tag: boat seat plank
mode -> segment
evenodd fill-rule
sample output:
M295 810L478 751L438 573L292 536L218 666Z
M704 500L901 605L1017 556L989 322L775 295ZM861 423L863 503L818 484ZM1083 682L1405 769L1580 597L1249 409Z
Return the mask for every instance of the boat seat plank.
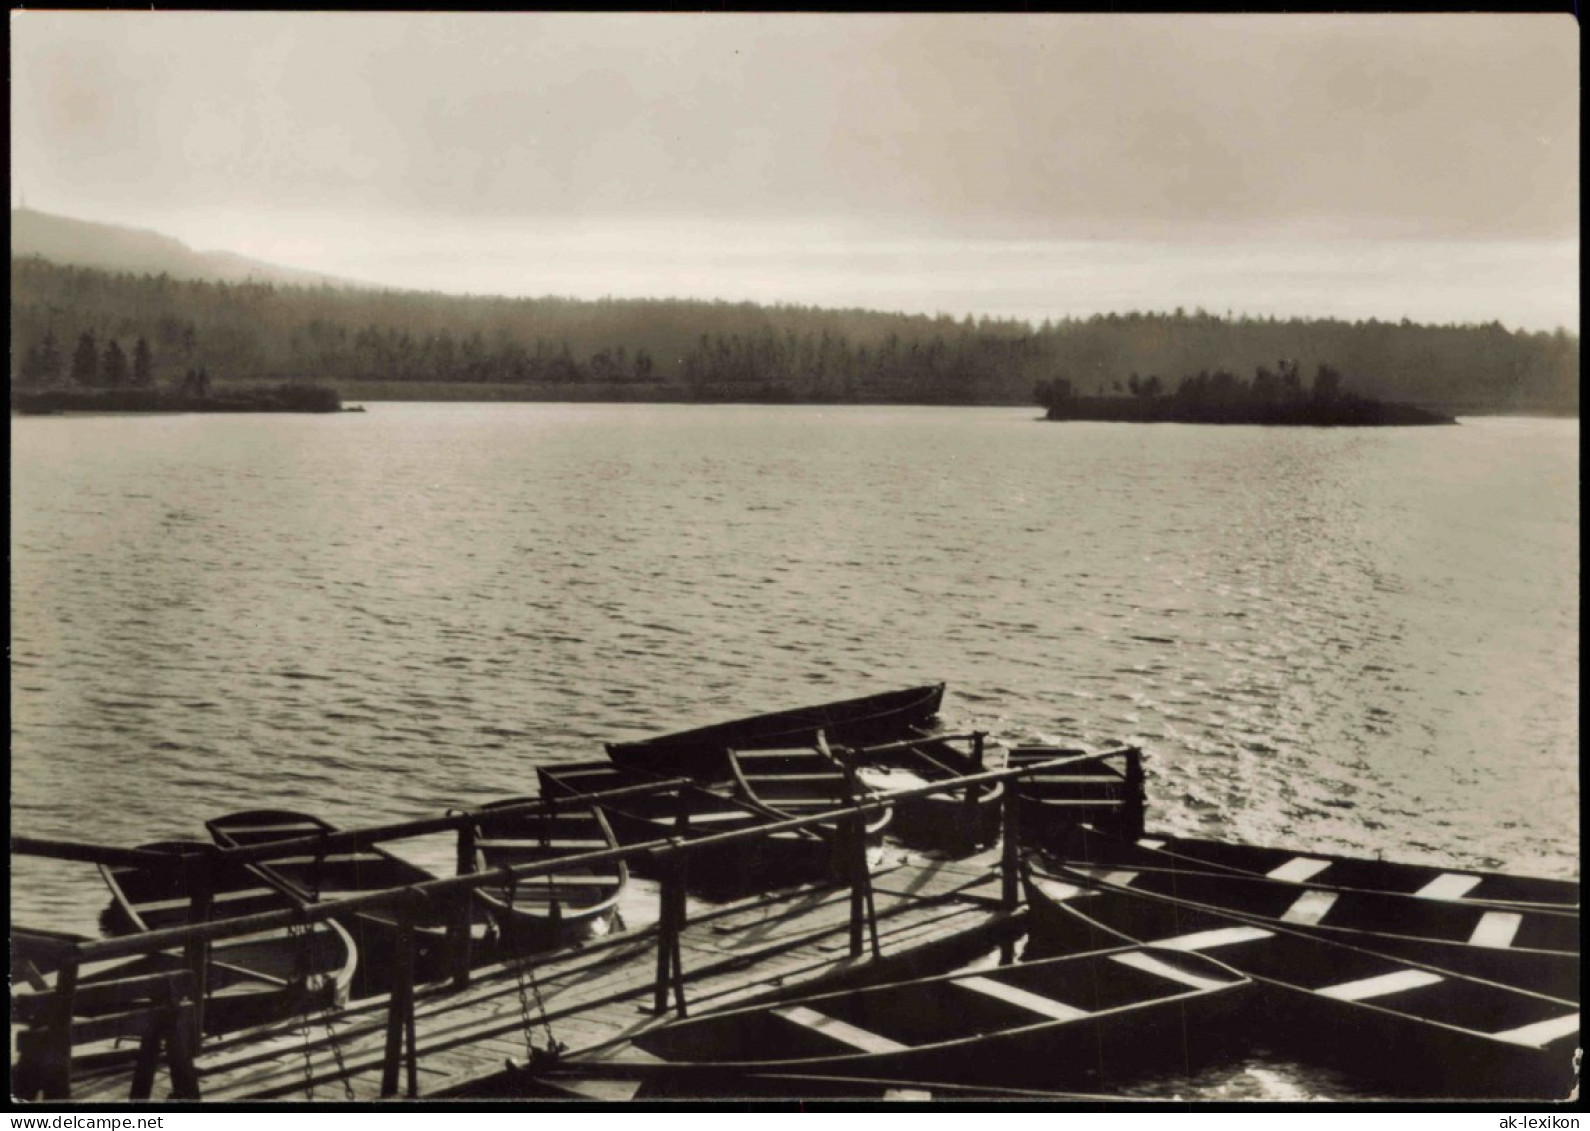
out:
M1523 915L1514 912L1487 911L1481 917L1468 941L1471 945L1499 949L1505 949L1511 946L1513 940L1523 922Z
M1273 937L1273 932L1258 927L1246 926L1237 926L1196 932L1153 941L1156 947L1175 950L1195 952Z
M799 1005L771 1010L772 1014L805 1028L810 1029L861 1051L871 1053L882 1053L904 1051L910 1047L880 1035L818 1012L808 1007Z
M953 980L955 984L1055 1020L1068 1021L1090 1015L1087 1011L984 976L975 976Z
M1019 779L1021 783L1055 783L1123 785L1124 781L1123 775L1111 773L1055 773L1039 772Z
M1578 1011L1560 1017L1534 1023L1492 1034L1494 1038L1511 1043L1540 1048L1559 1038L1578 1031L1580 1025Z
M1268 878L1301 884L1330 866L1329 861L1303 856L1299 856L1292 859L1266 873Z
M1321 922L1329 912L1339 897L1340 893L1310 889L1303 892L1280 917L1282 922L1300 925L1315 925Z
M1359 1001L1405 991L1439 983L1444 980L1442 976L1429 971L1407 968L1389 973L1321 988L1315 991L1323 996L1346 1001Z
M1163 960L1140 951L1134 951L1123 954L1111 955L1111 960L1117 963L1160 976L1197 989L1218 989L1228 984L1227 982L1203 977L1178 968Z
M1414 892L1417 897L1429 899L1454 900L1462 899L1467 893L1482 882L1481 877L1457 873L1444 873Z
M233 903L248 900L268 900L279 903L282 898L280 893L273 889L263 887L253 889L215 893L212 897L212 904ZM192 897L165 900L135 901L133 905L140 913L185 909L192 905Z

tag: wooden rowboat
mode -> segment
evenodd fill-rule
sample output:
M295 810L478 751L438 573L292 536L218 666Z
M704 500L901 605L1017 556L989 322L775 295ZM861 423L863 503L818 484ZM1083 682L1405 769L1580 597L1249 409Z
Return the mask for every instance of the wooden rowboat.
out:
M728 755L736 793L741 798L783 818L798 818L847 808L855 800L869 798L877 793L856 774L847 772L843 763L823 746L730 750ZM887 806L868 811L864 816L864 832L868 844L879 844L893 816L893 807ZM846 822L839 818L815 826L830 841L841 833Z
M678 837L688 840L769 824L781 816L745 800L693 785L619 797L602 803L603 812L621 845L652 843ZM825 878L833 864L833 847L813 829L798 829L691 855L686 881L692 889L719 898ZM606 761L539 766L540 791L543 798L576 797L645 783L652 775L621 770ZM656 875L650 857L643 855L631 861L638 873Z
M1051 875L1029 868L1026 877L1031 932L1028 956L1071 953L1127 942L1213 956L1254 980L1262 1000L1243 1022L1250 1040L1284 1048L1299 1060L1329 1064L1360 1076L1386 1092L1413 1097L1564 1098L1575 1083L1574 1060L1579 1028L1578 1003L1469 976L1407 957L1394 957L1276 923L1265 924L1063 870Z
M583 939L604 936L611 928L615 909L628 881L627 864L619 859L482 887L479 894L497 917L509 947L523 951L545 950ZM573 803L536 805L535 799L521 798L494 802L477 811L474 825L475 869L482 872L506 866L531 864L618 847L617 840L601 808Z
M1300 885L1264 878L1179 870L1108 868L1069 865L1067 873L1099 879L1136 893L1166 896L1182 903L1270 925L1274 924L1391 955L1404 956L1463 973L1575 1001L1579 1000L1579 921L1577 915L1529 910L1500 910L1389 893Z
M308 850L293 856L252 865L272 885L297 902L306 904L389 890L436 879L431 873L375 845L320 853ZM338 922L351 934L363 957L357 997L384 991L399 959L400 912L390 906L355 911ZM239 847L334 833L338 830L318 817L296 811L265 809L235 813L205 822L208 832L221 847ZM448 937L452 927L446 909L429 906L418 910L412 924L415 934L415 979L422 981L437 980L450 972L456 943ZM471 946L489 941L496 932L487 904L478 895L468 901L468 923Z
M1014 785L1019 799L1022 836L1030 841L1048 843L1063 841L1079 823L1088 823L1129 838L1141 835L1144 805L1140 750L1134 746L1099 752L1087 762L1037 772L1017 780ZM1078 758L1091 753L1079 748L1028 745L1009 748L1005 767L1012 769L1060 758Z
M348 932L333 922L316 922L301 931L277 928L212 942L205 981L204 1031L222 1033L346 1004L359 953ZM188 876L174 862L170 867L100 865L100 871L113 897L108 922L114 933L135 934L189 925L194 895ZM217 860L213 844L178 840L142 845L139 850L174 857L210 857L203 871L211 898L205 922L289 909L294 903L254 869ZM173 950L169 957L181 967L180 955Z
M968 787L899 800L894 806L890 834L909 846L965 853L996 842L1000 834L1001 806L1006 791L1004 782ZM987 768L983 765L982 735L932 735L919 732L920 736L878 746L854 748L844 753L853 760L862 783L881 792L904 790L981 772Z
M684 1073L684 1080L750 1073L780 1073L977 1083L1015 1082L1050 1089L1122 1080L1142 1071L1179 1072L1187 1068L1194 1048L1213 1053L1213 1043L1187 1039L1239 1005L1250 981L1226 966L1201 955L1149 948L1116 946L1054 960L972 970L725 1011L673 1023L566 1061L566 1071L632 1072L644 1076Z
M621 767L663 774L678 774L709 780L720 780L728 774L722 751L731 748L742 750L813 744L819 730L825 732L830 742L854 745L885 742L910 736L910 727L926 723L937 715L946 686L941 683L746 717L639 741L611 743L605 747L611 760Z
M1271 847L1260 847L1162 835L1126 840L1081 827L1063 845L1067 861L1112 866L1184 867L1195 870L1253 875L1296 883L1322 884L1333 888L1400 893L1422 898L1501 907L1535 908L1578 913L1579 885L1576 881L1404 863Z

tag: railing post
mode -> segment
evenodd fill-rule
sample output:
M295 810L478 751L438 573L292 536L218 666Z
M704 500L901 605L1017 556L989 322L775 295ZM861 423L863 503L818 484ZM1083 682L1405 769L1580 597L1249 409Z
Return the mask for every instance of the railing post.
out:
M1020 839L1019 822L1020 800L1018 786L1021 778L1007 779L1002 801L1002 877L1001 906L1006 913L1013 913L1018 905L1020 894ZM1008 937L1000 945L1000 965L1008 965L1014 962L1016 954L1016 938Z
M197 1072L194 1062L195 1052L198 1045L198 1004L180 1004L174 993L169 1015L170 1027L166 1040L168 1069L172 1086L171 1098L181 1100L197 1100L201 1098Z
M70 1099L72 1086L72 1023L79 962L75 947L64 954L56 978L55 1000L41 1051L39 1070L40 1094L44 1100Z
M673 893L674 899L672 941L672 962L676 1015L681 1018L688 1016L684 985L685 979L682 963L682 935L687 919L688 856L681 855L676 867L677 876Z
M1137 747L1128 748L1125 755L1125 796L1121 813L1121 835L1125 839L1134 841L1143 836L1145 831L1145 781L1142 750Z
M847 822L849 843L851 891L850 951L851 957L859 957L863 949L863 925L869 929L872 953L875 958L881 956L874 898L871 886L866 844L866 812L856 808L852 819ZM857 805L859 787L854 761L846 749L840 747L835 756L843 771L846 806Z
M464 989L470 984L472 957L472 919L475 902L472 892L461 893L453 906L449 924L449 951L452 968L452 984L455 989ZM459 825L456 862L456 875L474 874L476 868L476 827L473 821L465 821ZM504 930L512 929L505 924Z
M659 900L657 974L654 990L653 1013L660 1016L667 1011L670 990L673 994L678 1015L683 1018L687 1014L682 963L681 935L686 921L686 861L680 854L664 859Z
M1007 782L1007 787L1002 799L1002 837L1003 841L1002 864L1002 887L1001 904L1005 911L1013 911L1019 903L1019 859L1020 847L1019 824L1019 790L1012 787L1021 779L1017 778Z
M214 863L208 852L180 856L180 868L183 878L191 893L188 920L189 925L199 925L209 920L215 886ZM192 980L194 1007L195 1045L202 1031L204 1008L207 990L210 944L206 939L189 940L185 947L185 958Z
M974 850L979 842L978 803L986 787L979 785L972 785L965 788L963 796L963 806L961 816L965 848L969 851ZM972 734L973 747L970 758L970 773L975 774L983 772L985 768L984 760L985 756L984 747L985 732L977 731Z
M395 979L389 998L381 1089L381 1098L387 1098L396 1094L404 1044L408 1044L409 1075L411 1092L415 1089L414 1008L414 977L416 938L414 923L415 910L410 901L406 900L397 905L398 930Z

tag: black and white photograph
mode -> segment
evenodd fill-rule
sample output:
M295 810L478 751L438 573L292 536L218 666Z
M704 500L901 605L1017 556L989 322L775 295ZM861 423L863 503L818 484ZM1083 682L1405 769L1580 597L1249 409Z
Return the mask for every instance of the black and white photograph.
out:
M10 1102L39 1109L569 1111L613 1108L1206 1110L1557 1109L1579 1099L1580 26L1571 12L1218 14L11 10L10 19Z

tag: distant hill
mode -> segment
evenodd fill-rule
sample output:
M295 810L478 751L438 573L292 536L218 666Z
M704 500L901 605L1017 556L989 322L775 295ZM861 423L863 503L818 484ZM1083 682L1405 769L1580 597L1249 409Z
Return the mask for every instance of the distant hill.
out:
M305 285L360 286L369 285L252 259L228 251L196 251L174 238L156 232L50 214L21 207L11 211L11 253L13 257L38 256L60 264L136 274L167 275L174 279L222 282L262 282Z

